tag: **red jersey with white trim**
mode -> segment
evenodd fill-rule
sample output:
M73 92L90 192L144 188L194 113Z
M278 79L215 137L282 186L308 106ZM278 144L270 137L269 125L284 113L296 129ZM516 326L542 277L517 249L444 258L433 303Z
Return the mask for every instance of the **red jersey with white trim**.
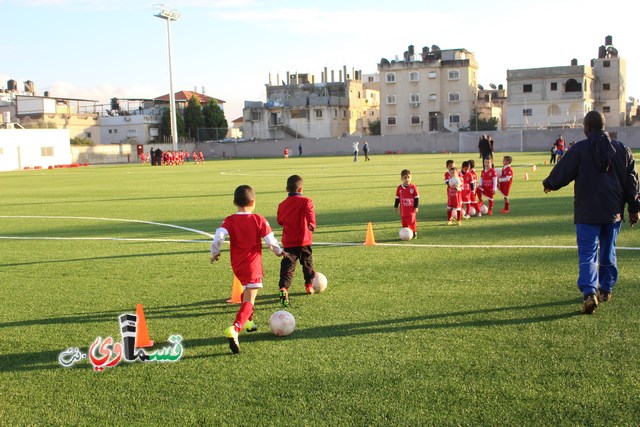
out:
M307 246L312 244L312 232L309 228L315 229L316 225L316 221L313 203L311 199L303 196L299 193L291 193L284 201L279 204L277 212L277 223L283 227L282 237L281 241L284 248Z
M477 199L476 191L478 190L478 177L476 172L475 169L469 169L468 173L472 175L472 178L473 186L475 190L471 191L470 201L474 203Z
M448 171L444 173L444 182L447 186L448 184L448 183L451 177L451 175L449 171Z
M468 171L462 175L462 180L463 184L462 189L462 198L463 202L468 202L470 201L471 193L471 184L473 180L473 174L469 171Z
M418 188L413 184L409 184L409 186L405 187L402 184L397 187L396 195L396 199L399 199L400 212L401 216L407 216L415 214L414 198L419 198Z
M510 165L504 166L498 179L498 184L500 192L505 196L508 196L513 180L513 171Z
M263 276L262 257L262 238L273 232L270 225L266 219L260 215L252 213L236 213L225 218L220 227L227 230L230 240L230 258L233 271L242 284L261 282Z
M490 168L487 170L483 170L481 174L481 187L483 191L483 194L487 195L491 195L495 194L496 189L497 185L497 173L494 168Z

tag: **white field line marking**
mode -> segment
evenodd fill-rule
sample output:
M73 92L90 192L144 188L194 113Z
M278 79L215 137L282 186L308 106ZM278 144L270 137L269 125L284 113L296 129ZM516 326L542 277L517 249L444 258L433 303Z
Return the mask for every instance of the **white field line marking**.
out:
M8 236L0 236L0 239L11 240L78 240L131 241L165 242L176 243L209 243L210 240L166 239L140 238L122 238L100 237L30 237ZM192 232L206 236L213 240L213 235L204 231L176 225L149 221L124 219L89 217L55 216L4 216L0 215L0 218L50 219L72 219L95 220L114 221L140 223L170 227ZM466 245L464 247L482 249L577 249L576 245ZM458 249L461 245L433 244L386 243L378 243L374 246L389 247L409 247L432 248ZM363 246L363 243L341 242L314 242L313 245L320 246ZM640 251L640 247L617 247L616 250L625 250Z

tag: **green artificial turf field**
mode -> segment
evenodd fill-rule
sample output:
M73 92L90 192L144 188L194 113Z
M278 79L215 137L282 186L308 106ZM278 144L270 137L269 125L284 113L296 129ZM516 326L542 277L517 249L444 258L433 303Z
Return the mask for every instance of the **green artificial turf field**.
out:
M547 153L512 153L515 174L510 215L499 215L503 200L498 197L494 216L465 220L462 226L446 226L445 159L454 158L458 166L474 154L372 156L372 161L354 163L350 156L335 157L209 161L204 165L165 167L124 165L0 173L0 425L386 425L640 425L640 291L640 232L624 225L618 241L620 279L612 301L602 305L593 316L579 315L581 296L576 288L577 258L572 217L572 186L546 196L540 184L551 168L543 164ZM227 304L233 279L226 244L219 263L209 264L209 236L227 215L233 213L232 194L236 185L251 184L257 192L257 213L267 216L279 239L281 231L275 220L277 205L285 196L286 177L295 173L305 177L304 193L315 201L318 228L314 235L314 266L330 280L326 293L306 296L299 266L290 295L298 329L289 337L276 337L267 330L268 317L280 308L277 303L278 258L264 251L265 285L255 306L259 332L240 335L241 354L233 356L221 331L233 321L238 305ZM86 357L67 369L59 363L60 354L73 347L85 355L97 337L120 339L119 315L134 312L138 303L143 305L149 333L159 350L169 346L169 336L182 335L182 357L175 362L123 362L96 372ZM403 168L409 168L420 191L419 240L399 241L400 220L392 206ZM363 246L368 222L372 222L377 246Z

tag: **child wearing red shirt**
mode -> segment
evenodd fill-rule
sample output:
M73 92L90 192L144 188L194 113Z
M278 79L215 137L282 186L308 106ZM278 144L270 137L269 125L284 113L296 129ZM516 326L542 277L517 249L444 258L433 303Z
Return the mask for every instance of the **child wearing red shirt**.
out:
M472 192L473 176L469 168L469 162L465 160L462 164L461 176L462 182L462 194L461 192L462 199L463 217L466 219L470 218L471 194Z
M211 245L211 264L220 258L220 249L226 236L230 235L230 255L233 272L243 286L242 303L233 324L224 331L225 336L229 339L229 347L234 354L239 352L239 346L238 335L243 329L250 333L257 330L253 317L255 300L259 289L263 287L262 282L263 273L262 262L262 238L276 256L282 256L286 254L280 247L267 220L262 216L253 213L255 206L255 192L249 185L241 185L234 191L234 205L238 207L238 212L225 218L220 227L216 229L214 239Z
M402 227L409 227L413 232L415 240L417 238L416 215L418 211L419 199L419 195L417 187L411 183L412 178L411 171L407 169L401 170L401 178L404 183L397 187L394 208L397 214L399 206L402 224Z
M282 236L282 244L288 256L283 258L281 262L279 287L281 304L286 308L290 304L288 291L294 274L297 262L301 263L304 279L306 294L314 293L312 280L315 275L312 253L312 233L316 227L316 221L313 203L311 199L302 195L304 182L302 177L298 175L292 175L287 180L287 187L288 197L279 204L277 212L277 223L283 227Z
M455 212L457 225L461 225L462 213L462 191L463 187L462 180L458 173L457 168L454 167L449 170L450 176L449 182L447 188L448 201L447 205L448 225L453 225L453 216Z
M504 208L499 212L503 214L508 213L510 206L508 197L513 180L513 171L511 167L512 160L512 156L503 156L503 167L500 174L498 178L498 184L500 192L503 194L504 200Z
M493 198L495 194L497 187L497 174L496 170L492 167L490 158L485 158L483 162L484 164L484 168L481 174L479 187L482 195L486 196L488 200L488 210L487 214L492 215L492 211L494 203ZM479 203L482 204L482 199L480 195L479 199Z
M477 174L475 170L475 160L471 159L468 161L469 165L469 174L471 174L471 187L470 202L470 206L474 207L476 212L476 216L481 217L479 202L478 204L478 194L479 190L478 183L478 178Z

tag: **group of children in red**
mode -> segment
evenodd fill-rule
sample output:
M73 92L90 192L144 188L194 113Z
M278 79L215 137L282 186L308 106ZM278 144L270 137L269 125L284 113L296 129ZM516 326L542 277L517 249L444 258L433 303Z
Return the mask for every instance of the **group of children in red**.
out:
M220 249L227 235L230 239L230 257L232 269L242 286L242 302L234 321L224 332L229 341L229 346L234 355L240 351L238 336L241 331L253 332L258 329L253 319L255 301L258 291L262 286L263 271L262 262L262 239L276 256L282 257L280 270L279 295L282 306L290 307L289 290L297 262L302 265L306 294L314 293L312 281L315 276L312 254L312 234L316 226L315 212L311 199L303 196L303 178L297 175L291 175L287 181L287 198L278 206L277 221L283 227L282 236L283 249L278 242L268 222L263 216L253 213L255 206L255 193L251 186L243 185L236 188L233 202L238 210L235 214L226 217L216 230L210 251L212 264L220 258Z
M510 212L509 194L513 179L512 156L504 156L502 162L504 167L498 171L493 167L493 160L489 157L483 159L483 169L479 178L475 170L475 160L464 161L459 171L453 160L447 160L446 165L447 170L444 175L444 182L447 187L447 223L461 225L462 219L467 219L473 216L481 217L485 208L485 214L492 215L495 195L499 190L504 199L504 208L499 212L505 214ZM410 228L413 232L413 239L417 238L416 217L419 206L419 190L412 182L411 170L403 169L401 173L402 184L397 187L394 207L396 212L400 209L402 227ZM483 197L487 199L489 205L484 207Z
M172 150L162 151L160 165L182 165L186 162L189 162L190 152L186 150L185 151L181 150L175 151ZM204 156L202 151L199 152L193 151L192 157L194 162L197 164L204 164ZM149 162L151 158L151 154L142 152L139 156L141 163L145 163Z

